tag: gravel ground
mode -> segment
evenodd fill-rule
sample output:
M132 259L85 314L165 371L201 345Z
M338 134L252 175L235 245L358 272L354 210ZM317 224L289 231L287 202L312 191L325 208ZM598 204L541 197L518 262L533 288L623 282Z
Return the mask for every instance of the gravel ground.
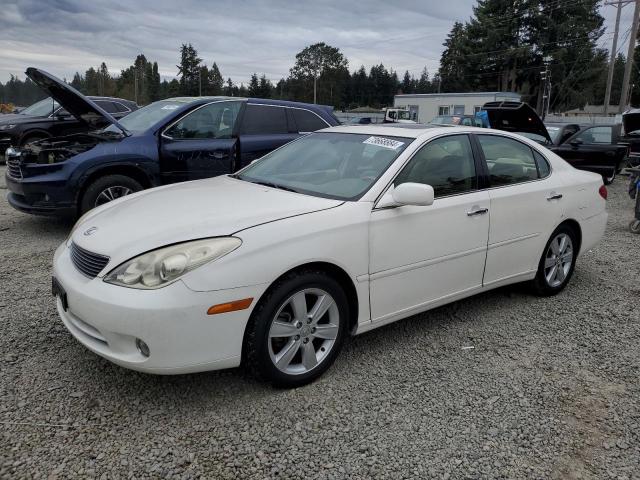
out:
M622 177L610 188L609 225L603 244L582 256L570 286L555 298L535 298L520 288L503 289L477 296L360 336L348 343L333 368L316 383L296 390L277 390L246 377L240 369L163 378L124 370L92 354L73 339L57 318L50 292L51 255L70 229L69 223L19 214L0 199L0 307L3 328L0 337L0 478L57 478L80 477L121 478L357 478L559 478L640 479L640 314L640 238L626 231L633 210Z

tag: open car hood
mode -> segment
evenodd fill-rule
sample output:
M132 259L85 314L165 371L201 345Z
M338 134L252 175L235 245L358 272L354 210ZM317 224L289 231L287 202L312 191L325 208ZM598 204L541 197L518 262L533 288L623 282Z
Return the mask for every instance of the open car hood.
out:
M483 105L482 110L486 111L491 128L511 132L524 132L539 135L545 138L552 144L552 141L546 128L542 121L535 111L526 103L522 102L502 101L488 102Z
M26 70L25 74L39 87L46 92L64 108L77 119L87 125L92 129L101 129L113 125L120 129L126 136L128 134L127 130L119 124L117 120L89 99L72 87L54 76L42 70L31 67Z
M622 115L622 122L624 130L625 135L640 130L640 109L631 109L626 111Z

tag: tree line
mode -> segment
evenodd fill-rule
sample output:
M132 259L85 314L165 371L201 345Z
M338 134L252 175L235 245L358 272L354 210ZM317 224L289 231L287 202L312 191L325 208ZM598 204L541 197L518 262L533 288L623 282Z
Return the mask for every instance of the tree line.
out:
M309 45L297 54L288 75L276 81L254 72L247 83L236 83L229 77L225 78L216 62L206 63L191 43L180 46L177 78L169 80L160 78L157 62L148 60L143 54L138 55L132 64L117 75L110 73L105 63L74 75L69 83L84 94L114 96L135 100L141 106L160 99L178 96L217 95L272 98L329 104L340 110L361 106L380 107L392 104L394 94L401 93L468 92L477 91L508 91L520 93L525 101L539 108L541 100L542 72L548 68L551 79L550 111L561 111L590 104L602 104L604 99L611 35L604 35L603 19L598 10L598 0L479 0L468 22L456 22L446 38L438 72L432 78L425 67L417 76L407 70L402 74L382 64L350 70L348 61L340 49L323 43ZM32 82L12 76L6 84L0 83L0 101L27 105L45 96ZM619 52L616 56L611 102L615 104L620 101L622 79L626 58ZM639 88L634 88L630 97L633 104L640 102ZM631 84L638 84L639 68L632 72ZM636 60L640 60L640 50L637 46L635 53Z
M178 96L217 95L269 98L313 102L313 90L314 76L317 87L316 98L317 103L328 104L340 109L368 106L376 108L392 104L394 95L399 92L412 93L430 93L438 90L425 68L417 78L406 71L400 80L396 71L381 64L372 66L367 72L364 66L350 73L348 66L348 61L339 49L322 43L307 46L296 56L296 60L287 77L274 82L263 74L253 73L247 83L236 83L229 77L225 79L215 61L208 65L201 59L192 44L183 44L180 49L180 61L177 67L177 78L161 80L157 62L148 60L143 54L138 55L131 66L121 71L119 75L112 75L104 62L97 68L91 67L82 74L76 71L69 84L86 95L111 96L133 100L142 106L160 99ZM44 93L28 79L21 80L13 74L5 84L0 83L0 102L28 105L44 97Z
M525 101L540 108L543 71L548 67L551 80L550 111L560 111L583 106L587 103L600 106L604 103L611 34L604 34L603 19L599 12L599 0L479 0L469 21L455 23L446 39L440 63L441 88L444 92L467 91L508 91L520 93ZM618 52L616 56L611 102L616 105L620 100L622 79L625 62L625 56ZM640 101L636 88L631 97L632 104ZM638 70L634 69L632 82L637 84ZM634 56L639 54L637 47Z

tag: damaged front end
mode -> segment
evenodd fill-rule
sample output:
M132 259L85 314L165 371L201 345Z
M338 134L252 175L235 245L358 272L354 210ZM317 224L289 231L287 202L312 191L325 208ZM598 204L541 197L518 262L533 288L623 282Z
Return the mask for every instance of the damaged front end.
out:
M104 140L102 137L90 134L79 134L70 136L57 138L45 139L29 144L15 151L20 153L21 163L26 164L54 164L63 162L76 155L85 152Z
M78 134L40 140L21 147L14 147L7 149L5 156L7 167L7 175L14 179L21 179L34 175L39 175L46 172L58 170L68 160L93 148L97 145L109 141L116 141L121 139L123 135L110 132L101 132L99 133Z

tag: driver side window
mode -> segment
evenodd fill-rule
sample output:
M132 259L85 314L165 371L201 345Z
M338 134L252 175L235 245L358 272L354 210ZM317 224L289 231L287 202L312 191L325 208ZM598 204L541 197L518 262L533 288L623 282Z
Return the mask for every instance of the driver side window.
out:
M426 184L433 186L435 198L472 191L477 188L476 170L470 141L467 135L453 135L435 139L424 146L418 151L395 179L394 186L409 182Z
M164 135L174 139L210 139L231 138L240 107L240 102L217 102L199 108L183 117L176 123L164 132Z
M586 144L612 144L612 127L608 126L598 126L585 129L578 135L573 140L579 140Z

